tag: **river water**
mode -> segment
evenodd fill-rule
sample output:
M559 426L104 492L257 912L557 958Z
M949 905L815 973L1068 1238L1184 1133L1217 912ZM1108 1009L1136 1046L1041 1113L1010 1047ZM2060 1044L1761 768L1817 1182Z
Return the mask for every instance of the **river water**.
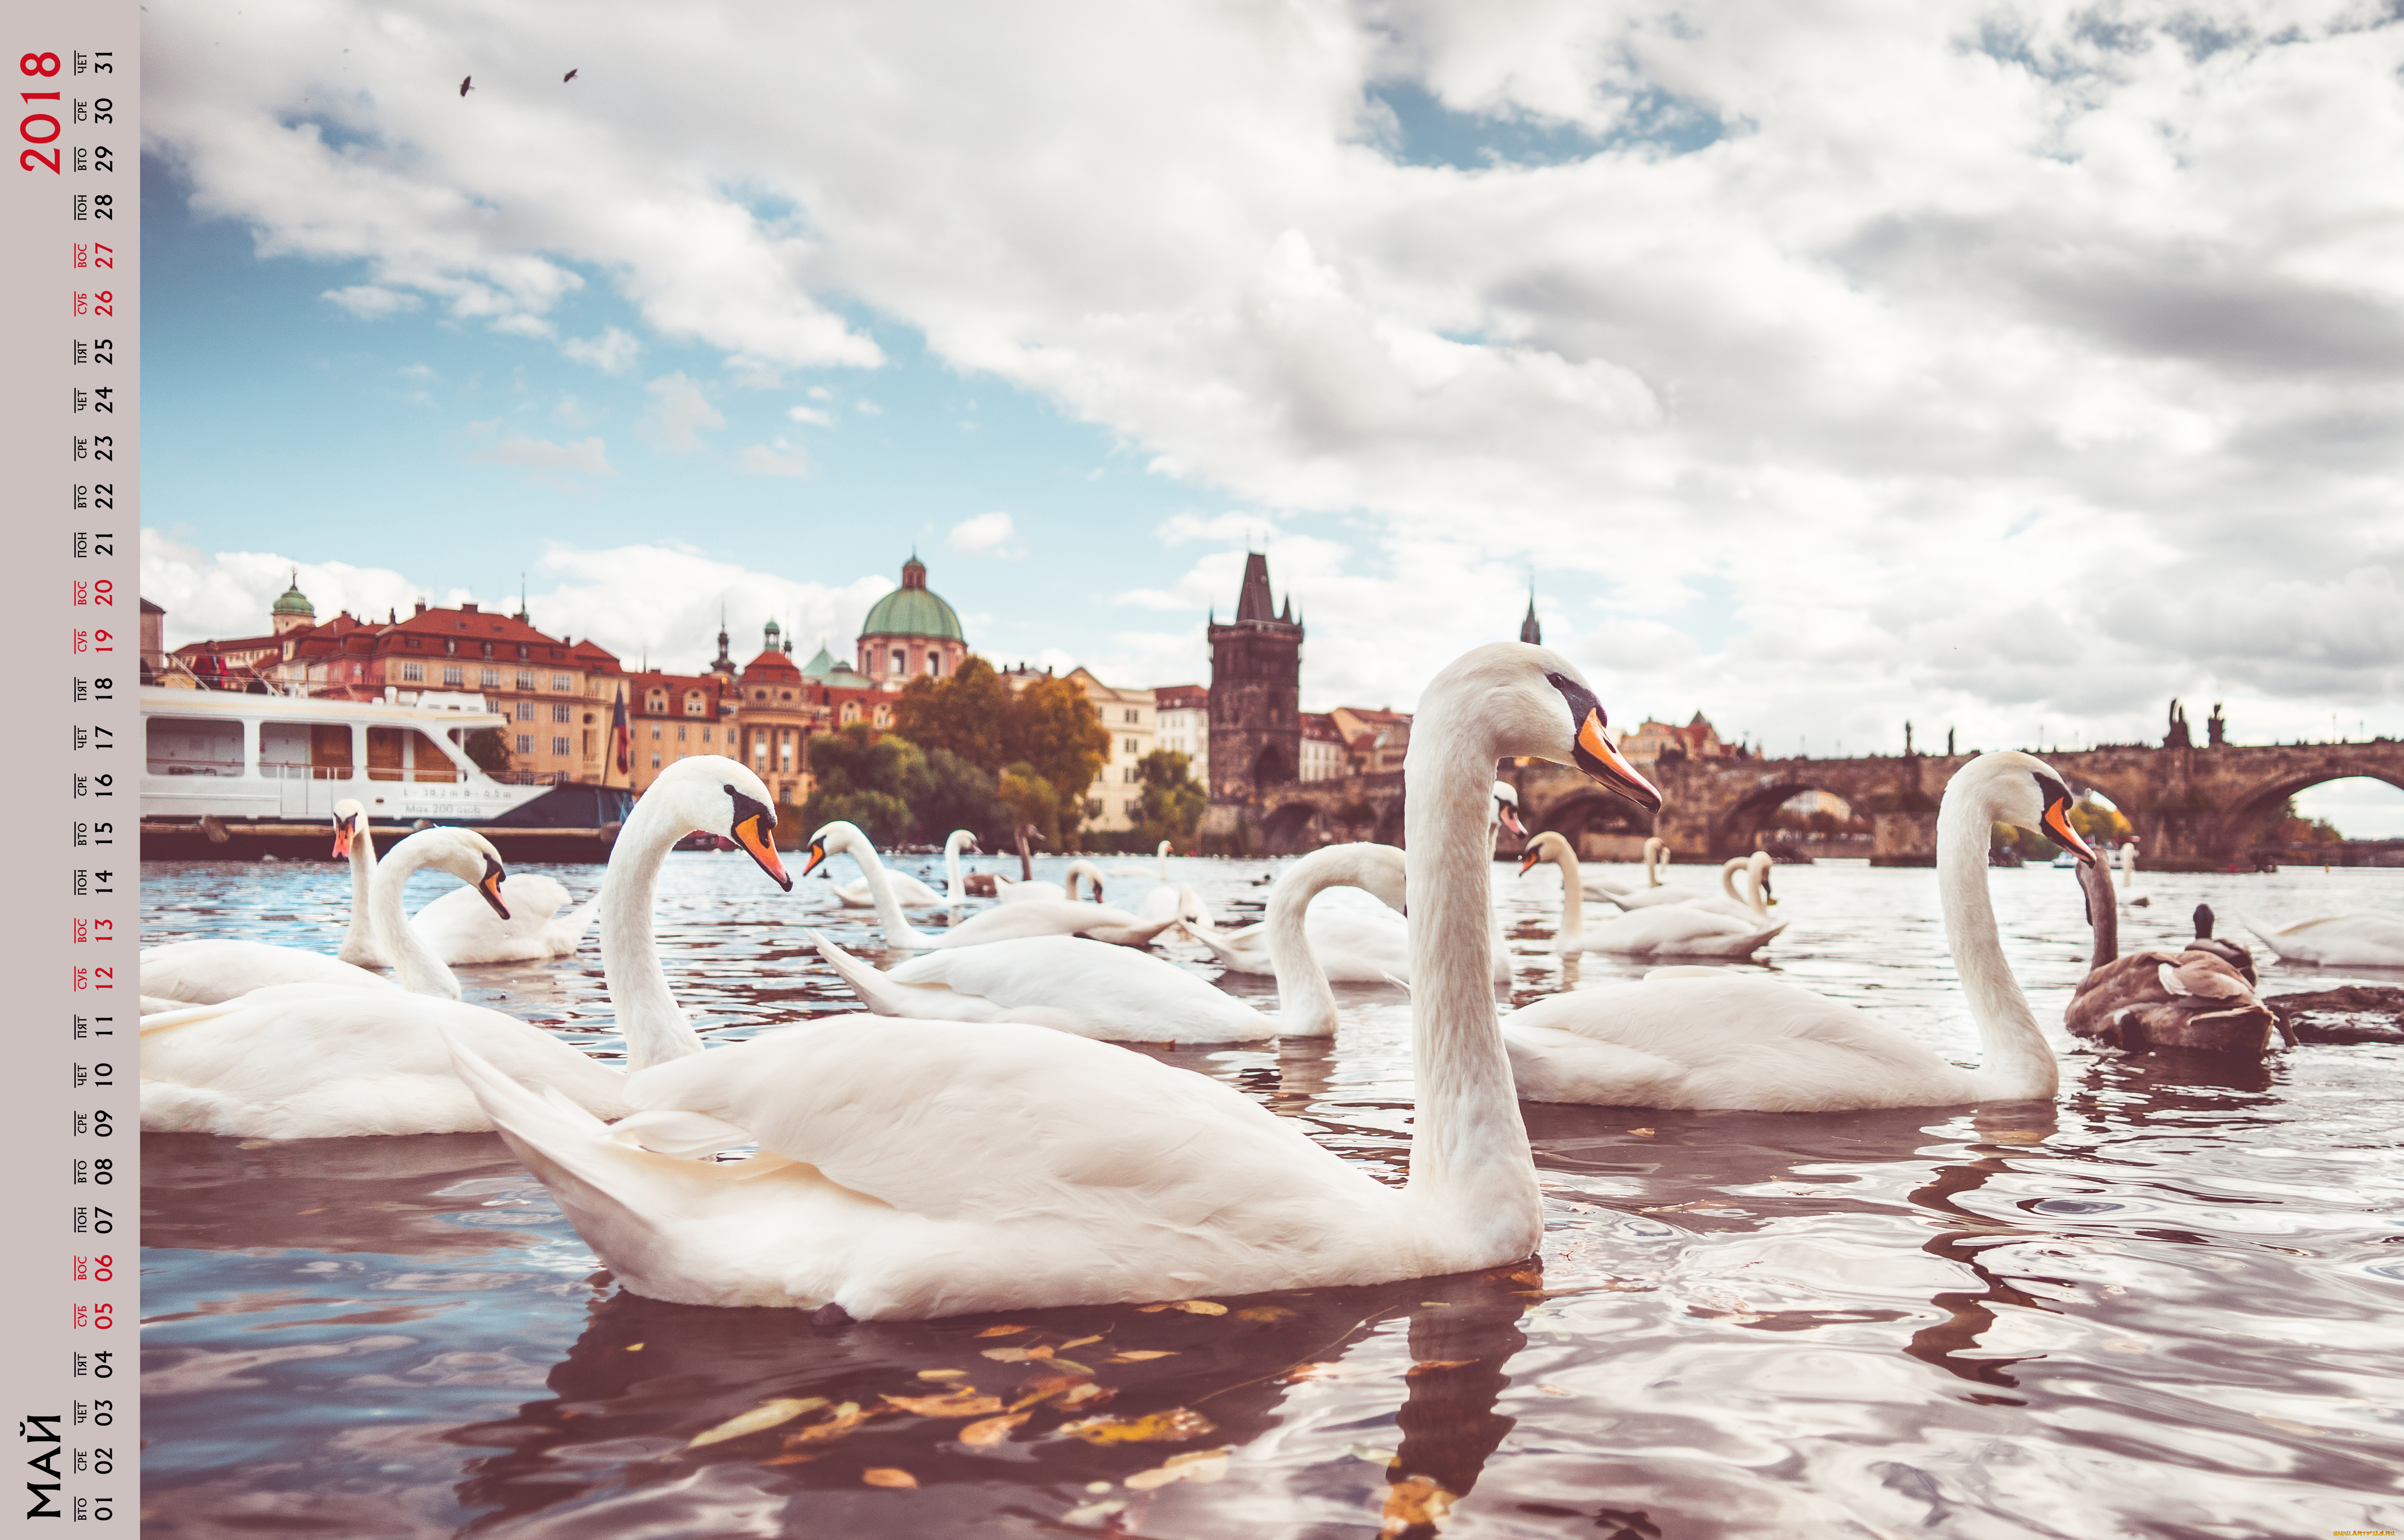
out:
M537 1183L492 1135L271 1143L145 1136L145 1532L154 1536L799 1536L1507 1537L2317 1535L2404 1528L2404 1222L2397 1113L2404 1049L2310 1044L2247 1068L2089 1053L2055 1031L2065 1070L2058 1103L1816 1116L1527 1106L1548 1214L1542 1269L1223 1300L1225 1314L1116 1307L816 1330L800 1312L668 1307L619 1292ZM739 855L671 857L659 912L662 951L681 1000L714 1042L857 1003L804 945L802 920L873 952L867 919L806 880L785 897ZM1776 973L1861 1005L1956 1059L1978 1053L1944 951L1933 873L1827 863L1780 870ZM1335 1040L1157 1056L1250 1094L1347 1157L1398 1181L1408 1147L1408 1001L1389 987L1345 987ZM348 910L347 873L328 864L145 864L146 938L241 935L331 949ZM2355 906L2404 913L2404 872L2309 870L2261 876L2142 875L2155 903L2121 925L2126 949L2181 938L2195 902L2286 918ZM2087 950L2072 873L2033 867L1990 875L2008 953L2043 1021L2058 1022ZM462 970L468 995L609 1056L617 1047L594 945L559 963ZM1496 868L1520 1000L1641 973L1591 956L1567 970L1544 949L1559 905L1556 876ZM1046 1348L1092 1370L1112 1417L1185 1436L1096 1445L1057 1430L1095 1410L1041 1402L995 1443L963 1441L983 1399L1041 1394ZM1173 861L1224 912L1257 906L1270 861ZM2402 978L2265 965L2264 993ZM695 1445L695 1436L776 1402L783 1422ZM580 896L599 868L547 868ZM1138 899L1151 878L1119 877L1113 901Z

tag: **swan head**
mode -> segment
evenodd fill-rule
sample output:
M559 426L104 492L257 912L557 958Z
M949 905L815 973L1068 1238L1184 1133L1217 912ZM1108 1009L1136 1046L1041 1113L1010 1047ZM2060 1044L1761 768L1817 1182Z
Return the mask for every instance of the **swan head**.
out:
M1423 697L1422 715L1458 713L1461 728L1474 721L1488 735L1493 758L1531 757L1574 766L1610 791L1649 812L1660 809L1662 796L1622 754L1608 730L1607 714L1574 665L1549 649L1524 643L1491 643L1472 650L1440 671ZM1442 753L1451 735L1440 730L1412 735L1413 752Z
M1553 831L1544 831L1537 834L1526 847L1519 870L1523 875L1544 860L1558 860L1560 854L1572 850L1564 835Z
M1949 801L1959 795L1983 794L1991 819L2039 833L2086 863L2098 861L2097 854L2071 825L2069 815L2074 797L2058 773L2038 757L2019 750L1995 750L1980 755L1956 776L1945 793Z
M1495 807L1494 816L1503 828L1515 837L1525 839L1527 834L1518 814L1519 799L1517 789L1507 782L1497 780L1492 787Z
M331 808L333 833L332 860L347 859L365 816L365 808L355 799L344 798L336 802Z
M833 856L854 852L862 848L874 850L874 844L862 831L849 821L838 819L825 824L812 835L807 848L808 858L801 875L806 878Z
M416 865L444 871L475 888L499 918L507 919L511 917L499 890L507 874L497 849L482 835L468 828L439 827L421 831L400 843L420 853ZM398 846L392 854L397 861L402 854Z
M740 847L782 889L789 891L792 885L775 848L773 833L776 820L770 791L755 774L733 759L716 755L700 755L675 762L642 793L645 801L664 796L681 827L708 833Z

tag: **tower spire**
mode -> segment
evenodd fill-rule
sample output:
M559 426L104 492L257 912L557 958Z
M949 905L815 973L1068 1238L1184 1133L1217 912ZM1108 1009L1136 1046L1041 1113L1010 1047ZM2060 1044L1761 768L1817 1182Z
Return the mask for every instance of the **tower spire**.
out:
M1519 631L1519 638L1524 644L1542 645L1541 624L1536 610L1535 589L1531 571L1530 578L1528 608Z

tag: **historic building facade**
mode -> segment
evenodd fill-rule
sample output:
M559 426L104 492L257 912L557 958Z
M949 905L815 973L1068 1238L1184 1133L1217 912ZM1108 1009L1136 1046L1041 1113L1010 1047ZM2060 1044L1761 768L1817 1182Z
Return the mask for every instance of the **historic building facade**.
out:
M1223 625L1211 617L1207 631L1210 652L1209 793L1212 803L1250 803L1263 787L1297 779L1301 757L1299 672L1305 627L1293 618L1291 595L1281 614L1274 607L1265 554L1248 554L1235 616Z
M1086 827L1104 833L1128 830L1141 817L1139 762L1156 747L1154 691L1109 686L1081 665L1066 677L1083 690L1102 726L1111 735L1108 755L1085 796L1087 807Z
M868 612L857 640L857 671L888 693L897 693L914 677L947 677L956 672L969 651L958 617L949 604L927 587L927 567L913 553L902 568L902 585L877 601Z
M1181 684L1157 687L1153 691L1157 748L1187 755L1189 777L1197 784L1209 788L1209 690L1205 686Z

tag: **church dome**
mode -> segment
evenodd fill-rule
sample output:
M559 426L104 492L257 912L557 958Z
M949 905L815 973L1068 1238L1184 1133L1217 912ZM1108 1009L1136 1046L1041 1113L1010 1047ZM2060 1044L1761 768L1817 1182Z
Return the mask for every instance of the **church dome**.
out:
M270 613L273 616L297 616L313 620L314 615L314 604L297 588L297 572L290 587L273 603Z
M878 600L869 611L861 628L860 637L920 637L965 643L965 636L956 612L948 603L926 587L926 567L914 554L902 568L902 586Z

